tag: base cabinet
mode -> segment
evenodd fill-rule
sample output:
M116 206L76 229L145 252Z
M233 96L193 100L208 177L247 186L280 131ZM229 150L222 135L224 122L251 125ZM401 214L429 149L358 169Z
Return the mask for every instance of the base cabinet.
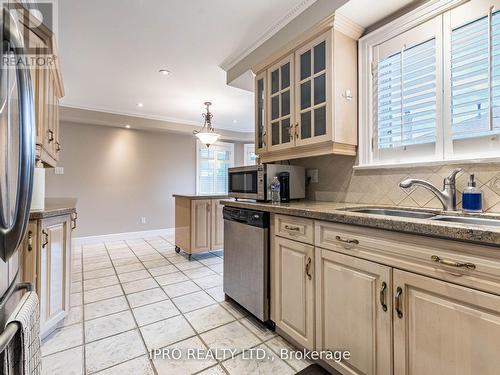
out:
M40 331L42 338L50 334L65 317L69 311L69 303L71 276L71 233L74 228L75 218L72 213L36 220L30 220L28 233L24 243L24 254L23 259L24 265L23 280L28 281L35 285L40 302Z
M327 250L316 248L316 349L321 351L345 349L350 351L350 359L337 364L331 361L332 366L351 374L390 374L392 358L391 351L391 343L392 305L390 296L391 290L391 268L386 266L337 253Z
M394 374L399 375L440 375L444 374L465 375L475 374L488 375L498 374L500 366L500 296L482 292L408 272L398 270L394 270L394 283L393 292L399 307L394 314Z
M296 342L305 348L314 350L314 282L313 277L314 247L309 245L279 237L275 237L274 251L276 257L274 261L274 275L276 279L274 296L277 300L275 313L276 325Z
M344 375L468 375L472 374L491 375L500 373L500 301L499 276L500 257L496 248L407 235L280 215L275 215L272 253L273 317L277 328L303 348L321 351L336 350L349 350L351 358L338 363L330 362L331 366ZM280 223L301 220L301 225L314 231L314 238L302 236L300 241L289 239ZM314 267L308 266L310 258L314 259ZM435 262L442 258L447 262Z
M223 207L220 203L220 198L214 199L193 199L183 196L175 196L175 243L177 251L183 250L189 254L214 250L218 250L223 248L223 229L224 225L222 211Z

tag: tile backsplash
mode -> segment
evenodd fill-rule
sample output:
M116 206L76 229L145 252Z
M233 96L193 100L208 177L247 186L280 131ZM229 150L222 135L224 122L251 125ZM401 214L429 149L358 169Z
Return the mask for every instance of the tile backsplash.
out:
M461 192L467 183L469 175L473 173L476 179L477 185L483 192L484 198L483 209L488 212L500 213L500 163L484 164L472 164L390 169L364 170L354 170L355 158L329 155L293 161L293 164L301 165L307 168L319 168L319 182L308 184L307 195L308 199L346 203L376 204L428 208L442 208L441 204L437 198L426 189L419 187L413 187L409 189L403 189L399 187L399 182L407 178L417 178L429 181L441 190L443 185L443 179L448 176L454 168L463 168L457 176L457 206L461 208Z

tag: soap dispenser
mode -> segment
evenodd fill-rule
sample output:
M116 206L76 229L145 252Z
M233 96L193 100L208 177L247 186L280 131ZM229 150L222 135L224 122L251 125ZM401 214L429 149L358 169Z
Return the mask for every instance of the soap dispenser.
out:
M468 212L482 212L483 198L483 193L476 187L476 183L474 179L474 174L471 174L468 181L467 185L464 189L462 195L462 207L463 211Z

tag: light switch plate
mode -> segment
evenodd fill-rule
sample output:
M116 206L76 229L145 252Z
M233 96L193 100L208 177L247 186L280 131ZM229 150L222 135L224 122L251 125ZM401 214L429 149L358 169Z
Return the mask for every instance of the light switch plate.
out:
M311 184L312 183L318 183L319 181L319 170L317 169L306 169L306 171L307 177Z
M55 170L55 174L58 175L63 175L64 173L64 167L56 167Z

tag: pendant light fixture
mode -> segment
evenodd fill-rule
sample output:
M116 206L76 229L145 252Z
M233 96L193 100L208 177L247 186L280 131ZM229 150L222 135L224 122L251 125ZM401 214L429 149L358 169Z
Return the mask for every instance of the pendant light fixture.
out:
M213 117L212 113L210 112L209 107L213 104L210 102L205 102L206 109L206 113L203 113L204 124L201 130L197 131L197 130L193 131L193 134L204 144L208 147L219 139L220 134L216 133L215 128L212 127L211 121Z

